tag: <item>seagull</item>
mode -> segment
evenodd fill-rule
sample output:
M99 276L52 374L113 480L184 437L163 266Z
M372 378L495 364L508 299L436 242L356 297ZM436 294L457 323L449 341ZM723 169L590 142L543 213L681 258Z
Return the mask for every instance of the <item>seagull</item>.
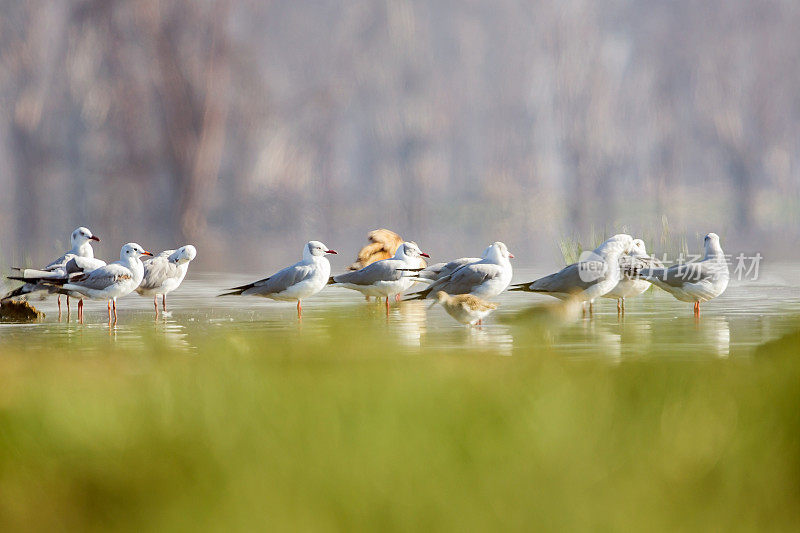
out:
M281 301L297 301L298 318L302 316L301 300L313 296L319 292L326 286L330 273L330 264L325 255L338 253L334 250L330 249L320 241L310 241L304 246L302 260L281 270L269 277L246 285L232 288L219 296L236 295L257 295Z
M449 294L471 294L480 298L487 299L493 298L503 292L509 286L513 273L509 259L514 257L503 242L497 241L490 245L484 253L484 258L478 261L461 266L447 276L441 277L424 290L410 295L409 299L417 299L434 298L438 291L443 291Z
M418 281L429 282L435 281L444 277L448 276L463 266L480 261L485 258L489 252L490 247L487 247L480 257L464 257L453 260L449 262L442 262L431 265L421 269L408 269L412 271L418 271L417 277Z
M615 287L603 296L605 298L616 299L618 313L624 313L625 298L636 296L643 293L650 287L650 283L635 275L631 275L631 271L643 268L656 267L664 267L661 262L647 254L645 243L642 239L633 239L629 254L620 255L621 278Z
M693 302L695 316L699 316L699 304L720 296L725 290L729 282L730 276L726 259L720 244L719 236L715 233L708 233L704 239L704 257L701 261L678 264L668 268L658 267L643 268L635 272L640 276L655 285L671 294L680 301Z
M620 279L619 256L630 249L633 241L632 236L625 234L618 234L605 241L592 252L582 254L582 260L567 266L558 272L531 282L515 285L510 291L540 292L564 300L574 297L583 302L589 301L589 310L591 315L594 300L610 291L616 286Z
M42 283L54 286L59 293L81 298L78 305L79 321L83 321L83 298L108 301L109 324L111 322L113 302L113 317L115 325L117 320L116 305L117 298L124 296L134 291L142 281L144 274L144 266L140 258L143 255L152 256L151 252L145 251L138 243L128 243L121 247L120 260L96 269L88 273L75 276L65 280L55 280L39 279Z
M1 300L4 300L47 289L40 284L28 282L28 279L51 278L64 278L71 274L78 272L87 272L106 264L102 261L94 258L94 252L90 241L100 242L100 238L96 237L87 227L77 227L70 236L71 244L71 249L41 269L28 269L14 268L22 273L18 277L8 278L26 282L24 285L6 294ZM59 317L61 313L61 302L59 293L58 300ZM67 297L67 306L69 312L69 297ZM67 264L71 262L69 272L67 268Z
M331 277L328 283L359 291L366 296L386 297L386 307L388 313L389 305L389 298L393 296L397 298L399 294L411 287L416 281L410 276L405 275L405 269L417 269L422 267L423 259L431 257L426 253L422 252L416 243L408 241L401 244L397 249L393 258L377 261L359 270L338 275Z
M444 308L447 313L459 322L466 325L481 325L483 319L494 310L497 308L497 304L491 303L470 294L461 294L452 296L443 291L436 292L436 301L432 305L438 303Z
M156 316L158 316L157 296L162 294L162 309L166 313L166 295L179 287L188 272L189 263L197 256L196 248L192 245L186 245L174 250L166 250L149 259L143 261L144 267L144 275L141 283L135 290L141 296L153 296Z

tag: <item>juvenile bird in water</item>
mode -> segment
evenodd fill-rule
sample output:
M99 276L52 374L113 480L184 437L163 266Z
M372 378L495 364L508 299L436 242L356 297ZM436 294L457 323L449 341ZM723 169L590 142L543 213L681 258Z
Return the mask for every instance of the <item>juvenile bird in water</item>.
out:
M481 325L484 318L497 308L497 304L492 303L470 294L450 295L443 291L436 292L436 303L438 303L444 308L446 312L460 323L468 325Z

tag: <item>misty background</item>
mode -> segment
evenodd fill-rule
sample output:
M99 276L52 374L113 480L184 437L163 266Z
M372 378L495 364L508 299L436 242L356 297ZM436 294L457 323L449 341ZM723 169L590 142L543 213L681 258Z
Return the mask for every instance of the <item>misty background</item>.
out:
M558 238L622 229L654 238L663 228L686 235L690 250L697 250L706 231L719 232L726 251L760 250L768 260L800 256L800 2L728 0L377 1L95 0L0 0L0 263L43 263L67 248L70 230L84 224L102 238L96 255L113 261L122 243L134 240L154 252L192 242L199 248L199 268L241 270L277 267L298 257L305 241L317 238L340 252L334 271L350 263L371 229L386 227L416 241L437 260L480 253L489 241L504 240L524 265L558 260Z

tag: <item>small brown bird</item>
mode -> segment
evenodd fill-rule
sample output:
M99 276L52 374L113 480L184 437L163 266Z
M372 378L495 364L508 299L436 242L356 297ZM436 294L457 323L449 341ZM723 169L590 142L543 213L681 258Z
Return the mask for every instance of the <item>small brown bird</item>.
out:
M363 247L358 254L357 261L349 266L347 270L359 270L376 261L393 258L398 248L404 241L401 236L387 229L382 228L368 232L368 238L369 244ZM423 260L422 269L427 265Z
M450 295L443 291L439 291L436 295L436 302L442 305L446 312L455 319L463 324L470 325L482 325L482 319L488 315L497 308L497 304L491 303L470 294Z

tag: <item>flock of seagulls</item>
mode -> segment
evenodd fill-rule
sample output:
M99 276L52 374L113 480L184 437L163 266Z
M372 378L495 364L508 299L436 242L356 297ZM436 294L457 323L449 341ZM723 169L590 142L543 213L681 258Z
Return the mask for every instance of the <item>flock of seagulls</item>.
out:
M144 296L153 296L156 315L158 314L157 296L162 295L162 307L166 312L166 295L180 286L188 270L188 263L197 256L195 246L187 245L175 250L167 250L155 256L138 244L131 242L122 246L119 260L109 264L95 258L91 242L101 240L85 227L78 227L71 234L71 249L40 270L15 268L19 275L11 275L9 279L23 282L22 286L6 294L3 301L44 291L58 294L59 318L61 314L61 295L66 295L68 317L70 310L70 297L78 299L78 320L83 321L83 300L89 299L107 302L109 321L117 322L116 300L135 291Z
M509 288L513 274L511 262L514 256L503 242L497 241L488 246L479 257L465 257L429 266L425 260L431 258L415 242L405 241L392 231L381 229L369 233L370 243L361 250L356 261L345 273L332 275L328 255L338 253L319 241L309 241L303 248L301 260L265 278L227 290L218 296L259 296L281 301L296 301L298 317L302 317L302 301L315 295L329 285L358 291L367 298L385 298L387 313L391 300L400 301L401 295L418 283L428 285L421 290L406 295L406 300L429 299L441 305L450 316L466 325L478 325L498 306L490 301ZM722 294L730 281L728 267L717 234L710 233L705 236L703 260L666 267L648 254L643 241L624 234L614 235L591 252L582 254L580 260L548 276L512 286L510 290L546 294L585 308L592 314L594 301L600 297L616 299L618 312L624 312L624 300L642 293L652 284L668 292L679 300L694 303L694 314L699 316L699 305ZM8 278L24 283L1 299L24 298L33 293L47 292L58 295L59 317L61 312L61 295L66 295L69 314L69 298L78 298L78 319L83 322L83 299L107 301L109 322L117 320L116 300L135 291L143 297L152 297L156 315L159 311L158 296L162 297L162 310L166 312L166 295L180 286L197 251L191 244L154 255L135 243L128 243L121 247L119 260L109 264L94 258L91 242L100 240L88 228L78 227L71 235L71 250L41 269L16 269L19 273Z

